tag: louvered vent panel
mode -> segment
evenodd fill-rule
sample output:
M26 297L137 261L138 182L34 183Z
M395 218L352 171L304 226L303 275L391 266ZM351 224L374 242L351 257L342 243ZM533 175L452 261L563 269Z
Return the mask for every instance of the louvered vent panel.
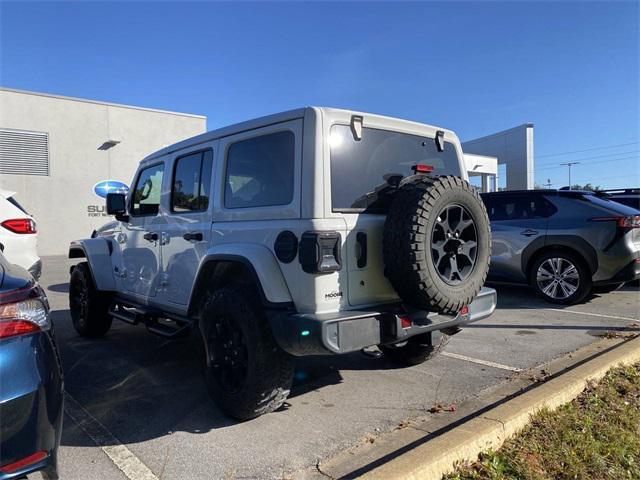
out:
M49 176L49 162L48 135L45 133L0 129L0 174L38 175Z

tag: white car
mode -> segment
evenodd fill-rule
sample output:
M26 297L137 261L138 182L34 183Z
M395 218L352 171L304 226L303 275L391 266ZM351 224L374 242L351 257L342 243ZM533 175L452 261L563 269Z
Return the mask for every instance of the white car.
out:
M495 290L483 288L490 257L490 222L477 190L468 183L460 143L454 132L413 122L357 112L311 107L266 117L197 136L153 153L141 162L128 194L108 192L106 209L119 223L119 228L106 227L113 233L72 242L68 257L82 259L71 271L69 296L72 321L79 335L95 338L106 334L115 318L134 324L142 323L155 334L174 338L195 329L203 348L205 380L219 407L233 417L245 420L280 408L289 394L294 374L293 356L349 353L378 345L388 360L408 366L429 360L462 325L490 316L496 304Z
M37 233L35 221L17 201L13 192L0 189L0 248L9 262L21 266L30 272L37 280L41 275L41 261L37 253Z

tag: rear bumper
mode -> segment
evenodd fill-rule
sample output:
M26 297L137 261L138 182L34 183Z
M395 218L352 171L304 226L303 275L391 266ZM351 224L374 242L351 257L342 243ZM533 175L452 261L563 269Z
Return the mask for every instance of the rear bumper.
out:
M293 314L285 312L274 312L270 318L273 333L280 347L292 355L298 356L348 353L375 345L397 343L419 334L457 329L469 323L488 317L494 311L497 301L497 296L494 289L484 287L468 308L468 313L455 315L443 315L433 312L419 311L401 312L397 307L386 310L343 311L325 314ZM411 325L408 329L402 327L400 315L411 319Z
M594 282L593 285L596 286L600 286L620 283L629 282L640 279L640 257L637 257L617 272L614 276L607 280L603 281Z
M0 480L19 478L36 471L42 471L50 478L57 478L57 452L62 428L63 392L63 381L59 361L52 336L47 333L39 333L23 337L10 338L0 342L0 376L3 380L0 384ZM2 467L16 463L33 455L39 452L45 452L45 457L25 464L10 471L3 471Z

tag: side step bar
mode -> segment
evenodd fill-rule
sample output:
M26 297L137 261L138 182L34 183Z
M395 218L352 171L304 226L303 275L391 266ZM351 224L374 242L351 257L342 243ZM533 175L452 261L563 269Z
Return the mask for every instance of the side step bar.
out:
M143 323L149 332L167 338L176 338L189 332L193 324L193 320L181 317L168 317L166 313L120 301L115 300L109 308L109 315L116 319L123 321L132 325Z

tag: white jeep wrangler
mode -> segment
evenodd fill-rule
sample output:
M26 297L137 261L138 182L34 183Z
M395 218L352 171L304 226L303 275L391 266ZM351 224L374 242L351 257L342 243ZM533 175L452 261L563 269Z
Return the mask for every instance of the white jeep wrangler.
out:
M87 259L71 268L70 311L78 334L95 338L108 332L113 318L145 325L152 332L169 337L193 330L203 351L206 381L213 399L231 416L246 420L281 407L293 384L293 356L346 353L377 346L389 360L411 366L427 360L461 325L490 316L496 305L496 291L483 287L490 259L490 229L486 211L476 190L467 182L460 142L453 132L418 123L369 114L333 109L311 107L277 114L199 135L151 154L141 162L129 194L112 193L107 196L107 209L120 223L111 233L71 243L69 257Z

